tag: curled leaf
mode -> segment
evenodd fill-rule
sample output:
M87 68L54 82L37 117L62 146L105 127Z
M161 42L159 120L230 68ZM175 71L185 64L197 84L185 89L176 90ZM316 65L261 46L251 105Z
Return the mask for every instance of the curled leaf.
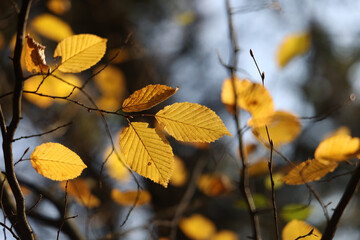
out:
M37 42L32 38L28 34L26 37L26 43L25 62L26 68L29 72L34 73L46 73L50 68L46 63L44 50L45 52L45 46L44 46Z

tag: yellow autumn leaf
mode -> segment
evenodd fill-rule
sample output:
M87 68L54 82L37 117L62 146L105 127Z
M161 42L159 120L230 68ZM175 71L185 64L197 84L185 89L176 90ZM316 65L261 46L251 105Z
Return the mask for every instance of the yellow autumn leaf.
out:
M24 82L24 90L27 91L33 92L37 90L37 93L49 96L60 97L64 97L68 96L73 90L74 86L81 87L81 80L77 76L70 74L63 74L57 71L51 75L47 76L45 80L43 81L44 76L37 75L32 77ZM46 108L52 105L54 101L61 103L63 103L66 101L50 98L52 97L40 96L35 94L29 93L24 93L24 97L31 102L41 108ZM73 96L77 94L76 89L73 93ZM66 80L66 83L60 80L61 79ZM40 85L41 81L43 83Z
M228 230L222 230L218 232L210 239L213 240L239 240L239 238L235 232Z
M101 60L101 58L105 55L107 39L101 38L95 35L89 34L78 34L66 38L59 43L56 48L54 54L54 58L61 57L61 63L58 68L61 72L76 73L86 70L91 67Z
M274 106L271 95L265 87L260 84L251 82L251 81L245 79L241 80L235 77L235 85L237 100L237 106L244 110L249 112L253 117L248 121L248 125L255 127L263 126L269 122L274 111ZM235 99L232 80L227 78L223 83L221 94L221 99L227 108L230 113L234 113Z
M78 177L86 167L86 166L81 159L77 154L61 144L57 143L48 142L40 145L35 148L31 155L31 163L35 170L40 174L50 179L58 181L69 180Z
M127 112L137 112L149 109L164 101L170 97L177 92L178 88L174 88L163 85L158 84L154 85L149 85L141 89L136 91L132 94L126 99L124 101L122 105L122 111Z
M186 182L188 178L188 173L186 167L184 163L179 157L175 156L174 157L174 161L175 159L174 166L174 171L172 177L171 175L170 184L173 186L179 187L183 186Z
M219 117L210 109L204 106L194 103L186 103L175 103L164 108L157 113L155 117L160 124L164 126L165 131L179 141L192 142L211 142L216 140L225 135L231 135Z
M260 160L255 163L249 165L248 170L249 177L250 176L257 176L262 175L269 172L268 161L269 160L265 158Z
M353 157L360 152L360 139L356 137L352 137L348 135L336 135L326 139L321 142L318 146L314 154L316 159L325 159L331 161L345 161Z
M277 59L278 65L282 68L286 66L293 58L297 56L302 55L309 51L311 44L311 37L309 33L297 33L295 34L291 34L285 37L285 38L280 45L277 51Z
M26 42L25 47L26 45L25 58L25 64L28 71L32 73L45 73L51 68L46 64L45 55L45 46L41 45L28 35L26 37Z
M71 6L71 1L69 0L48 0L46 4L47 8L51 11L56 14L61 15L70 10Z
M216 227L214 223L212 221L200 214L194 214L187 218L182 218L179 223L179 226L186 236L192 239L197 240L206 240L211 238L216 232Z
M232 185L230 180L226 175L218 173L215 173L211 174L202 174L197 183L197 185L200 191L209 196L216 196L227 193L228 192L232 189Z
M113 178L121 181L125 181L129 179L130 175L129 171L125 165L124 166L125 162L123 154L118 149L118 157L115 152L112 152L106 164L106 166L108 170L109 175ZM112 148L109 146L105 151L104 157L102 158L107 158L110 153Z
M120 136L120 145L122 153L124 154L126 163L135 171L141 175L152 180L153 181L167 187L169 181L174 169L174 159L172 149L167 140L152 128L148 128L148 123L140 122L131 122L128 127L124 128Z
M49 14L43 14L36 17L31 21L30 25L32 29L41 35L57 42L62 41L63 39L73 35L73 31L69 25L59 18L53 15Z
M89 185L88 182L83 179L79 178L69 181L67 187L67 193L72 196L73 196L77 203L81 205L83 205L88 208L92 208L96 207L100 205L100 201L96 196L91 193L91 190ZM66 182L64 181L60 183L60 185L64 191L65 190Z
M292 185L298 185L313 181L319 180L320 179L327 174L334 171L338 165L338 164L339 163L330 161L318 159L310 159L292 168L281 180L287 184Z
M269 135L274 144L275 147L292 142L299 134L301 130L301 126L299 121L297 117L292 114L288 112L282 111L276 111L269 122L267 124ZM256 127L252 128L252 133L262 142L268 144L268 137L265 125L260 127Z
M283 228L282 233L282 240L293 240L297 239L306 240L320 240L322 236L322 235L318 229L310 225L303 221L297 220L292 220Z
M130 191L124 191L124 192L117 189L112 189L111 194L111 198L118 204L124 206L133 206L136 200L136 206L143 205L149 203L151 200L151 196L149 192L145 190L137 191L136 190Z

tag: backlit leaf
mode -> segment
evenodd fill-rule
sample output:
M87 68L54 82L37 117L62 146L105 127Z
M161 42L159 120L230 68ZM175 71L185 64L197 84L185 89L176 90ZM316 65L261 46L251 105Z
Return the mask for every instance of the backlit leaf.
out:
M281 215L284 220L289 221L296 219L299 220L304 220L308 218L311 213L312 210L311 207L303 204L291 204L284 206L281 211Z
M111 198L118 204L124 206L133 206L136 200L136 206L143 205L149 203L151 200L151 196L149 192L145 190L139 191L133 190L135 191L126 191L124 192L116 189L112 189L111 194Z
M303 184L309 182L318 180L330 172L334 171L338 165L338 163L330 161L317 159L310 159L306 161L301 163L290 170L287 175L282 178L281 180L290 185L296 185Z
M282 111L276 111L269 122L268 121L267 126L269 133L269 135L274 144L275 147L292 142L299 134L301 130L301 126L299 121L297 117L292 114L288 112ZM264 143L268 143L268 138L265 125L260 127L256 127L252 128L252 132L260 141Z
M118 157L115 152L112 152L112 153L108 159L106 166L111 177L118 180L125 181L129 179L129 175L130 175L129 171L124 164L125 164L124 156L123 156L122 152L118 150ZM111 147L109 147L105 150L104 159L108 156L111 151Z
M55 41L58 42L74 34L70 26L66 23L57 17L53 15L49 14L43 14L34 18L31 22L31 26L36 32L45 37Z
M59 43L56 48L54 54L54 58L61 57L61 63L58 68L61 72L76 73L86 70L91 67L101 60L105 53L106 49L106 44L107 40L91 34L81 34L67 37Z
M158 134L155 129L148 128L148 123L138 122L132 122L128 127L124 128L120 136L120 142L121 150L125 157L126 163L135 171L141 175L150 179L155 182L167 187L168 183L173 172L174 164L174 159L172 149L166 139Z
M35 148L31 155L31 163L37 172L45 177L58 181L69 180L78 177L86 166L81 159L77 154L66 147L58 143L53 143L49 142L40 145Z
M351 136L347 135L336 135L326 139L321 142L318 146L315 152L315 159L324 159L332 161L345 161L355 156L360 150L360 139L356 137L352 138Z
M149 109L164 101L170 97L175 94L178 88L174 89L165 85L155 84L157 85L149 85L141 89L136 91L132 94L126 99L124 101L122 107L122 111L127 112L137 112Z
M42 45L38 43L28 35L26 37L26 45L25 60L25 64L28 71L32 73L46 73L50 68L46 63L44 50L45 52L45 46Z
M163 125L165 130L178 141L193 142L211 142L216 140L225 135L231 135L219 117L210 109L204 106L197 104L184 102L186 103L175 103L164 108L158 112L155 116L158 122Z
M186 182L188 178L188 173L186 167L184 163L179 157L175 156L174 159L175 160L174 165L174 171L172 177L171 175L170 184L173 186L179 187L183 186Z
M179 226L186 236L192 239L197 240L205 240L209 239L214 235L216 231L216 227L214 223L212 221L200 214L194 214L187 218L182 218L179 223Z
M295 34L291 34L285 37L283 41L280 45L277 51L277 60L278 64L280 67L284 67L295 57L304 54L309 51L311 43L311 37L309 33L299 33Z
M228 230L222 230L218 232L210 239L213 240L239 240L239 238L235 232Z
M67 187L67 193L72 196L73 196L77 203L83 205L88 208L92 208L96 207L100 205L100 201L96 196L91 193L91 190L88 183L83 179L80 178L69 181ZM65 190L66 182L64 181L60 183L61 187Z
M251 82L251 81L245 79L241 80L235 77L235 85L237 100L237 106L244 110L249 112L253 118L249 120L248 124L253 127L264 126L271 118L273 114L274 110L274 105L271 96L266 88L260 84ZM223 84L222 88L221 97L222 102L226 105L230 113L234 113L235 99L232 81L231 79L226 79Z
M322 236L322 235L319 231L319 230L303 221L295 220L293 220L290 222L283 228L282 233L282 240L293 240L297 239L306 240L320 240Z

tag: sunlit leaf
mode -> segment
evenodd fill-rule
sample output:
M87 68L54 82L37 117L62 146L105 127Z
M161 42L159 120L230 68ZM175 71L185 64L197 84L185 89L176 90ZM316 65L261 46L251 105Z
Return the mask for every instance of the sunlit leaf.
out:
M290 204L285 206L284 206L281 211L281 215L284 220L286 221L290 221L295 219L300 220L304 220L308 218L311 213L312 209L311 207L303 204Z
M106 44L107 40L91 34L81 34L67 37L59 43L56 48L54 54L54 58L61 57L61 63L58 68L61 72L76 73L86 70L91 67L101 60L105 53L106 49Z
M125 181L129 179L129 171L124 164L125 164L125 160L123 155L122 152L117 149L118 154L117 156L115 152L112 152L106 164L106 166L108 170L109 175L113 178L121 181ZM104 155L104 159L108 156L111 151L111 147L109 146L105 151Z
M216 196L229 192L232 188L232 186L230 180L226 175L220 174L203 174L199 179L197 184L200 191L209 196Z
M30 35L26 35L26 44L25 61L26 67L29 72L34 73L46 73L50 68L46 63L44 50L45 52L45 46L44 46L40 44L30 37Z
M248 124L253 127L263 126L269 122L274 111L274 105L271 96L266 88L260 84L251 82L251 81L245 79L241 80L235 77L235 85L237 100L237 106L244 110L249 112L253 118L249 120ZM232 81L231 79L226 79L224 82L222 87L221 98L222 101L230 112L230 113L234 113L235 99Z
M306 161L301 163L290 170L281 180L290 185L296 185L303 184L308 182L315 181L320 179L327 174L334 171L338 165L338 164L339 163L330 161L318 159L310 159Z
M132 191L126 191L124 192L117 189L112 189L111 194L111 198L118 204L124 206L130 206L134 205L136 200L136 206L143 205L149 203L151 200L151 196L149 192L145 190L139 191L134 190Z
M275 190L278 189L282 187L284 183L281 180L283 176L283 174L281 173L273 173L274 188ZM269 174L265 179L264 182L264 186L265 184L266 189L271 190L272 188L271 183L271 179Z
M239 240L239 238L235 232L228 230L222 230L218 232L210 239L213 240Z
M275 147L292 142L299 134L301 130L301 126L299 121L297 117L292 114L288 112L282 111L276 111L269 122L267 124L269 135L274 144ZM252 132L260 141L264 143L268 143L268 137L265 125L260 127L256 127L252 128Z
M71 27L66 23L57 17L53 15L49 14L43 14L36 17L32 20L30 24L32 28L35 31L41 35L45 37L55 41L58 42L72 35L73 35L73 33Z
M167 187L168 183L173 172L174 164L173 152L171 147L164 137L162 137L157 133L155 129L148 128L148 123L138 122L132 122L128 127L124 128L120 136L120 142L121 150L125 157L126 163L135 171L141 175L150 179L155 182Z
M158 122L163 125L165 130L178 141L193 142L211 142L216 140L225 135L231 135L219 117L210 109L204 106L197 104L184 102L186 103L175 103L164 108L158 112L155 116Z
M249 165L248 170L249 177L250 176L257 176L262 175L269 172L268 163L268 159L265 158L260 160L255 163Z
M293 240L297 239L306 240L320 240L322 236L322 235L319 231L319 230L303 221L295 220L293 220L290 222L283 228L282 233L282 240Z
M179 223L179 226L186 236L192 239L197 240L204 240L209 239L214 235L216 231L216 227L214 223L212 221L200 214L194 214L187 218L182 218Z
M149 85L141 89L136 91L132 94L126 99L124 101L122 107L122 111L127 112L137 112L149 109L164 101L170 97L175 94L178 88L174 88L163 85L158 84L154 85Z
M298 33L294 34L291 34L285 37L285 38L280 45L277 51L277 60L278 64L280 67L284 67L295 57L304 54L309 51L311 43L311 37L309 33Z
M70 10L71 6L71 1L69 0L48 0L46 4L46 5L50 11L54 12L56 14L61 15Z
M35 94L29 93L24 93L25 98L37 106L42 108L46 108L52 105L54 101L61 103L65 103L65 101L51 98L51 96L56 97L68 97L72 92L72 96L76 95L77 91L73 91L74 86L81 87L81 80L77 76L70 74L63 74L57 71L51 75L47 76L43 82L44 76L37 75L32 77L24 82L24 90L32 92L38 90L36 93L42 94L47 96L40 96ZM66 82L62 81L61 79L65 80Z
M315 152L315 159L324 159L332 161L345 161L355 156L360 150L360 139L356 137L352 137L348 135L336 135L326 139L321 142L318 146Z
M67 187L67 193L72 196L73 196L77 203L81 205L83 205L88 208L92 208L96 207L100 205L100 200L94 195L91 192L90 186L89 186L88 182L83 179L79 178L69 181ZM64 189L65 191L66 182L64 181L60 183L63 190Z
M188 173L186 167L184 163L179 157L175 156L174 159L175 160L174 165L174 171L172 177L171 175L170 184L173 186L179 187L183 186L186 182L188 178Z
M86 166L81 159L77 154L66 147L58 143L53 143L49 142L40 145L35 148L31 155L31 163L37 172L45 177L58 181L69 180L78 177Z

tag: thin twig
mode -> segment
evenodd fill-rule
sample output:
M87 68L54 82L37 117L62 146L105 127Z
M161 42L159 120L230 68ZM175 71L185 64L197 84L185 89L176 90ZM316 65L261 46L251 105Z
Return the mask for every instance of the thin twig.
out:
M63 217L61 224L57 232L57 240L59 240L60 233L65 221L66 221L67 204L67 197L68 191L67 193L68 183L68 179L66 182L64 192L65 190L64 202Z

